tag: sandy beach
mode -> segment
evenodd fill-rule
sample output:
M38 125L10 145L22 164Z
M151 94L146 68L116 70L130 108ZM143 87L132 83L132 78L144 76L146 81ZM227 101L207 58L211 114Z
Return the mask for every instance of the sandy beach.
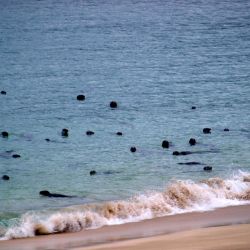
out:
M159 250L163 249L184 250L226 250L230 249L237 250L249 250L250 244L250 239L249 235L250 231L250 224L245 224L243 225L225 226L208 228L188 231L160 236L151 237L142 239L130 240L122 241L117 243L105 244L100 245L91 247L75 248L74 250L103 250L114 249L131 250L135 249L140 250Z
M106 226L98 229L88 230L83 230L79 232L39 236L33 238L19 239L0 242L0 249L4 250L55 249L125 249L165 249L165 246L170 246L166 249L249 249L250 243L250 205L237 206L222 208L211 211L203 212L196 212L167 216L138 222L112 226Z

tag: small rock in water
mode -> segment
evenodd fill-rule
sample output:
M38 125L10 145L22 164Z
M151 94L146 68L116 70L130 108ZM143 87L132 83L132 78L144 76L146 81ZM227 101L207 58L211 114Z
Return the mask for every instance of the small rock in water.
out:
M180 165L202 165L202 163L198 162L194 162L196 161L192 162L183 162L177 163Z
M177 156L182 155L188 155L193 153L189 151L175 151L174 150L173 155Z
M177 156L180 155L179 151L175 151L174 150L173 155Z
M117 132L116 135L121 136L124 134L121 132Z
M70 196L62 194L54 193L50 193L50 192L46 190L43 190L39 192L40 195L49 197L62 198L66 197L64 198L69 197L73 197L75 196Z
M85 95L78 95L77 98L78 101L84 101L85 99Z
M229 129L227 128L225 128L224 131L229 132Z
M96 174L96 171L95 170L91 170L89 174L91 175L91 176Z
M4 180L9 180L11 178L7 175L3 175L2 178Z
M110 107L113 108L117 108L118 104L117 106L117 102L113 101L110 102Z
M41 195L46 196L50 196L50 192L46 190L43 190L38 193Z
M18 154L13 154L12 157L15 158L19 158L22 157Z
M4 131L1 133L2 137L7 138L9 136L8 132Z
M88 130L90 131L86 131L86 135L90 136L95 134L93 133L95 132Z
M169 148L169 142L167 140L163 140L162 143L162 147L165 148Z
M180 153L180 155L188 155L193 153L189 151L182 151L178 153Z
M132 153L136 152L136 147L131 147L130 150Z
M191 146L195 145L196 143L196 139L192 138L190 138L189 143Z
M6 95L7 94L6 91L1 91L2 96L3 95Z
M210 134L211 132L211 128L204 128L203 131L204 134Z
M68 129L64 128L65 129L62 129L61 135L64 137L68 137Z
M202 169L205 171L212 171L212 167L210 166L206 166Z

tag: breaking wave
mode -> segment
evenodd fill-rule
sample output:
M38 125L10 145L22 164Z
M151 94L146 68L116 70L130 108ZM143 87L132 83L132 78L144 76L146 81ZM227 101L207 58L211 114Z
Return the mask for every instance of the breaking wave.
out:
M46 216L36 213L27 213L22 216L18 225L7 229L2 239L9 239L29 237L45 234L51 234L65 232L75 232L84 229L91 229L101 227L105 225L112 225L138 221L146 219L181 213L195 211L204 211L220 207L245 204L250 202L250 173L241 172L230 179L212 178L196 182L190 180L182 181L175 181L169 184L163 192L150 192L142 195L138 195L127 200L112 201L104 203L84 205L80 206L63 209L58 212Z

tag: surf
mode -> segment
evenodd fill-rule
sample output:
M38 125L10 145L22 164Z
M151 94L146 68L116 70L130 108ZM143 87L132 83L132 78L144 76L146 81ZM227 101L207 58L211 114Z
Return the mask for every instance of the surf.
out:
M201 180L196 182L191 180L178 180L170 182L161 192L157 191L149 191L139 195L134 196L126 200L122 200L68 207L51 213L28 212L22 215L17 225L7 228L3 234L1 240L6 240L20 238L33 237L37 235L51 234L69 232L76 232L85 229L93 229L108 225L113 225L139 221L159 217L195 211L206 211L221 207L248 204L250 203L250 173L240 172L228 179L224 179L218 177Z

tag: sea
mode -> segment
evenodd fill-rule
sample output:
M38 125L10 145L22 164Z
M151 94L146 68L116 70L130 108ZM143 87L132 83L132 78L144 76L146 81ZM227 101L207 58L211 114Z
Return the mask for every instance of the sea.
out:
M36 235L90 229L107 225L124 223L190 211L203 211L220 207L250 203L250 0L75 0L1 0L0 5L0 91L6 91L0 94L0 132L6 131L10 134L7 138L0 135L0 176L9 175L9 180L0 179L0 239L31 237ZM47 197L39 194L42 190L73 197ZM189 138L196 138L196 145L190 147ZM162 148L162 140L169 141L169 148ZM117 101L117 108L110 108L110 101ZM62 129L68 129L68 136L62 137ZM211 133L203 134L203 128L211 128ZM84 95L86 100L78 101L77 95ZM211 166L213 171L204 171L205 166ZM185 152L179 155L173 155L174 151ZM86 135L86 131L93 131L94 135ZM131 152L130 147L136 147L136 152Z

